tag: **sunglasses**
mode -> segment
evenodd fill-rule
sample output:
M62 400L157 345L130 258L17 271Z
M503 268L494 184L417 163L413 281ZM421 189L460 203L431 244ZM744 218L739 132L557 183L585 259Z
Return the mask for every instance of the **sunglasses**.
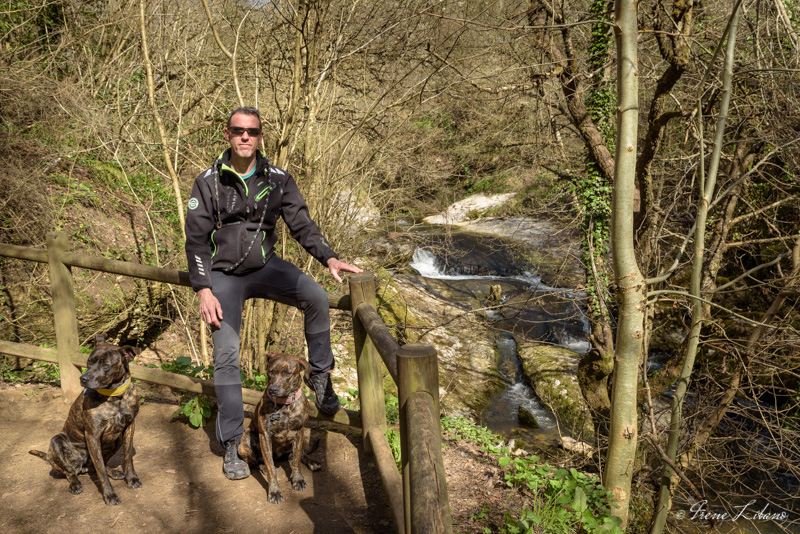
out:
M229 133L233 136L237 137L241 136L246 132L251 137L255 137L260 136L262 132L260 128L247 128L233 126L228 128Z

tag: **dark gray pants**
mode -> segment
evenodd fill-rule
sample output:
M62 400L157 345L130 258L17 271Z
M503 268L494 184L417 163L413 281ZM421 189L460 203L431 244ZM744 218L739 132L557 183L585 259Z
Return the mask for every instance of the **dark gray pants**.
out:
M242 434L244 419L239 357L240 339L239 335L244 301L251 298L266 298L299 308L304 314L305 337L307 342L312 375L333 369L334 361L330 341L330 314L327 294L323 288L294 265L272 254L265 266L258 270L244 275L231 275L218 271L211 271L212 292L221 304L223 317L220 328L212 327L214 370L214 386L218 404L216 436L222 443Z

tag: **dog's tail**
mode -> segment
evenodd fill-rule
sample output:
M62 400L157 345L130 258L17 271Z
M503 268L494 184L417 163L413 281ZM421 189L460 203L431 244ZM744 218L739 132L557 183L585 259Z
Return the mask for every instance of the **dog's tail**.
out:
M48 458L47 453L41 452L43 451L33 450L28 450L29 454L40 457L41 458L47 461L48 461Z

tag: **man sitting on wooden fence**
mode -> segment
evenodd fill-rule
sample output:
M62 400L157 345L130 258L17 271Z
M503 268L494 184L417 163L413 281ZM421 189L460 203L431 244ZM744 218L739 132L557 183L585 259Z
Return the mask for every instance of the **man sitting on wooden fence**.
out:
M191 283L199 298L200 313L203 320L211 326L214 345L214 386L218 401L216 435L225 448L223 471L227 478L234 480L249 477L249 466L238 456L237 449L243 430L243 408L239 358L239 336L243 303L250 298L266 298L300 308L304 314L305 337L312 371L309 384L316 396L316 407L323 414L332 415L338 411L340 402L331 385L330 370L335 366L330 341L330 315L327 294L323 288L294 265L278 257L273 249L278 238L275 228L278 217L282 216L293 237L315 258L330 269L331 275L340 283L339 271L359 273L362 269L340 261L309 215L309 210L293 178L286 171L271 165L258 149L262 136L260 115L257 109L250 107L233 109L223 134L230 147L215 160L211 167L196 178L188 205L186 221L186 251Z

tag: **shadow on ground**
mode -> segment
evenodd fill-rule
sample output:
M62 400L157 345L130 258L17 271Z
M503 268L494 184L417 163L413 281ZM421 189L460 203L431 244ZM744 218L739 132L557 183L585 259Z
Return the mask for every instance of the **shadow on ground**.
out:
M49 464L27 453L29 449L47 450L50 438L61 430L69 408L56 388L31 385L13 386L0 382L0 532L58 532L102 529L108 531L204 533L218 532L287 534L292 533L393 533L394 528L375 462L363 452L360 432L337 426L320 426L315 429L321 441L314 456L322 462L323 470L313 473L302 467L309 488L302 492L292 491L286 461L277 463L278 479L284 498L280 505L267 502L265 482L260 472L243 481L227 481L221 472L222 450L215 442L212 430L194 429L184 421L171 418L178 406L168 389L155 389L149 392L136 420L134 465L143 487L131 490L121 481L111 481L122 503L117 506L105 506L95 475L81 475L84 491L78 495L69 494L67 480L51 476ZM115 456L109 464L118 465L122 459Z

